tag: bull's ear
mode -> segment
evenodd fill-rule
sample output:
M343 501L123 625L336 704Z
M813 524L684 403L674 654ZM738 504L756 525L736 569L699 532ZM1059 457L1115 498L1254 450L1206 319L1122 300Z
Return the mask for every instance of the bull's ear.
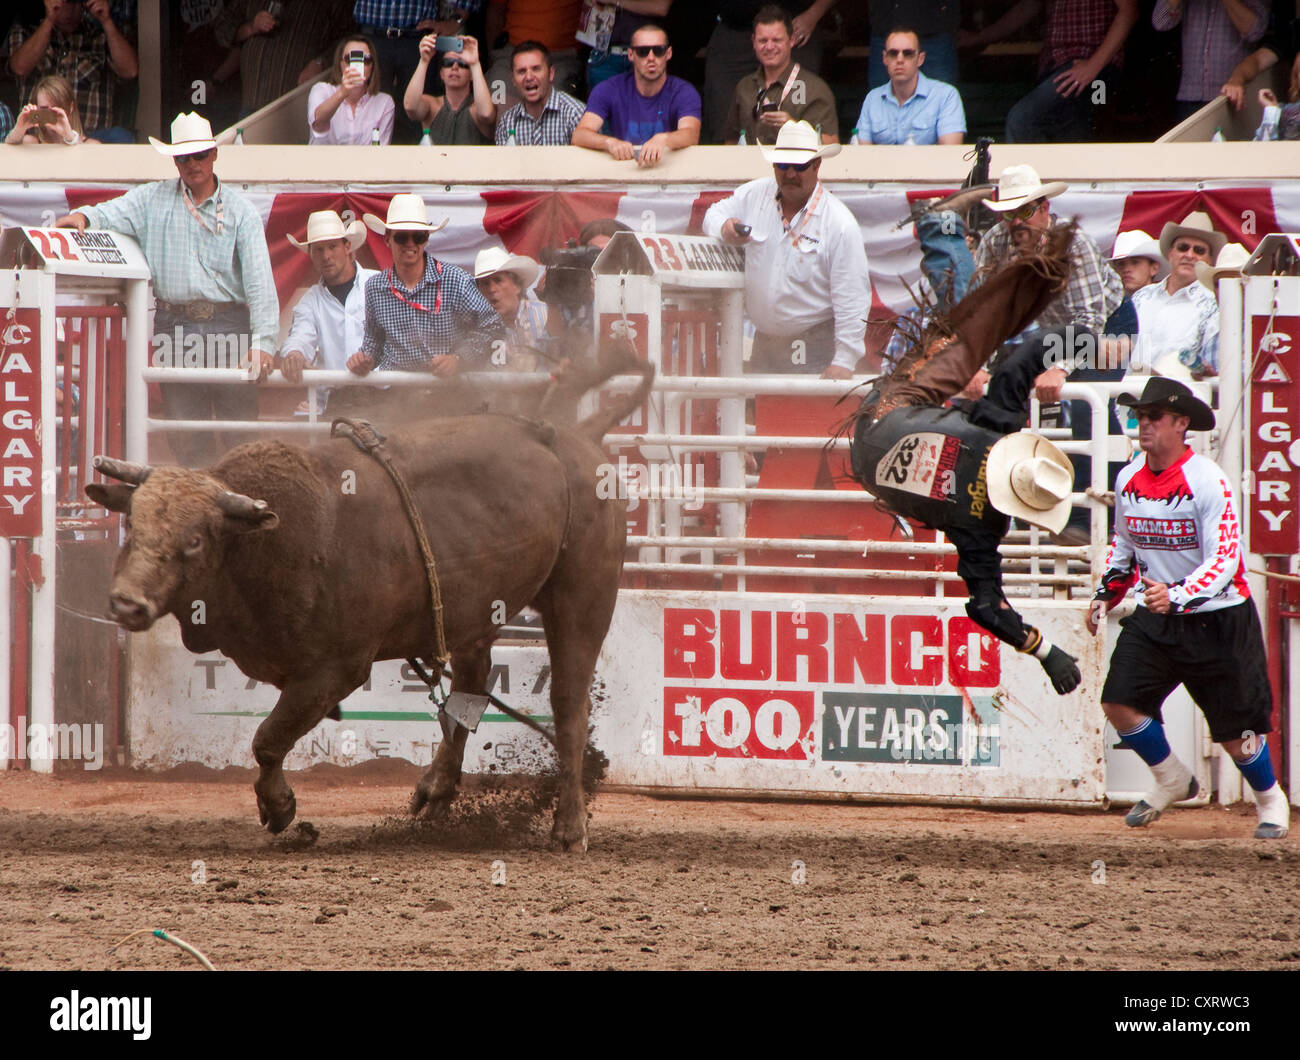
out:
M87 485L85 489L86 495L97 504L111 511L120 512L128 512L133 494L137 486L116 482L95 482Z

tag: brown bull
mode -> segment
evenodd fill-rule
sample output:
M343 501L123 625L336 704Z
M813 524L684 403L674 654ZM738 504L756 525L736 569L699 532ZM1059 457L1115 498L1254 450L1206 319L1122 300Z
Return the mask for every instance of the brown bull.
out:
M220 649L248 676L281 689L277 704L254 736L253 751L262 772L254 784L261 820L277 834L296 816L295 797L281 766L292 746L366 680L374 660L430 656L435 638L429 590L417 540L392 480L375 460L341 437L308 449L268 441L240 445L207 471L168 466L152 469L99 458L96 466L124 482L90 484L86 492L97 504L129 515L127 538L117 560L110 604L112 615L126 630L143 631L165 614L177 616L185 646L194 653ZM581 779L588 732L589 688L616 601L625 547L625 512L620 502L597 497L603 432L644 399L654 371L646 367L637 393L569 431L497 414L441 419L391 435L385 448L415 497L436 562L455 692L484 693L497 619L531 605L542 614L552 669L551 699L561 774L551 842L561 849L586 849L586 809ZM446 807L456 794L467 731L457 726L417 785L410 810L432 812Z

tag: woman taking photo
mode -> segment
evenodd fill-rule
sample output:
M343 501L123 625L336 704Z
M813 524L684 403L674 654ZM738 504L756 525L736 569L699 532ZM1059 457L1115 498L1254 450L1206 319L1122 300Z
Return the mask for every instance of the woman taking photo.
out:
M309 144L364 145L373 143L376 129L379 144L388 145L392 135L395 106L392 96L378 91L379 76L371 43L364 37L346 37L336 46L333 63L326 81L313 85L308 98Z
M62 76L52 75L41 79L35 86L30 101L19 113L12 129L4 141L9 144L34 143L64 144L70 146L82 143L99 143L85 137L80 117L71 86Z

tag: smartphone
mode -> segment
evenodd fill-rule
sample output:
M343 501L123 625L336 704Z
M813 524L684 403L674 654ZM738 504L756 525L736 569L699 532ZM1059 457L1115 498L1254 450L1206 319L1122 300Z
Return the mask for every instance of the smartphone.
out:
M435 47L437 52L450 52L457 53L461 52L463 45L461 37L455 36L446 36L438 35L436 38Z
M30 113L31 117L34 122L40 124L57 124L60 119L57 113L53 108L47 107L41 107Z

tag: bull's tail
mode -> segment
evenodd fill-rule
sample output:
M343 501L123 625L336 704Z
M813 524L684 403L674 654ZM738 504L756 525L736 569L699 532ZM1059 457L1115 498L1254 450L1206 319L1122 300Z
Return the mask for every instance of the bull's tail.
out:
M600 445L605 434L629 414L643 404L651 390L656 372L655 365L634 358L608 365L602 377L591 385L597 386L623 371L642 375L641 381L631 393L617 400L612 407L597 411L576 425L575 430Z

